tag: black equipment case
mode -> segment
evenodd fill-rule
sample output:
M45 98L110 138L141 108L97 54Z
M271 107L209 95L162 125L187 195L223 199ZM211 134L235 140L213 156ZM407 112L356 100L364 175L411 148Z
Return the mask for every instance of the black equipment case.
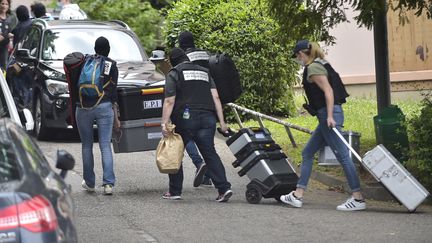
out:
M118 102L120 113L120 120L122 121L143 119L152 118L158 118L162 117L162 109L164 98L164 85L159 85L157 86L135 87L118 87Z
M271 137L270 132L264 128L243 128L238 132L233 135L225 142L233 153L236 159L232 164L234 168L241 167L238 173L240 177L246 175L252 181L247 185L246 198L248 202L254 204L259 203L262 198L274 198L279 201L281 195L287 194L296 188L298 177L293 167L290 163L287 157Z

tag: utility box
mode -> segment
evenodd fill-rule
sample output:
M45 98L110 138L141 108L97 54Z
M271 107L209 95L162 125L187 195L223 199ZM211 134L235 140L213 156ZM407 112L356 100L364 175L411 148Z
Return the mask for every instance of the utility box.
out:
M374 123L376 139L376 144L383 144L397 160L402 162L406 160L406 156L404 156L404 152L409 149L409 145L408 140L405 117L401 110L398 106L394 105L390 105L390 106L383 108L379 115L374 117Z
M319 154L318 161L318 165L331 166L339 166L340 164L335 155L329 146L325 146L320 149ZM355 151L359 154L360 150L360 133L355 132L351 131L344 131L340 134L342 134L347 142L353 147ZM358 159L353 155L351 151L349 151L349 155L351 159L352 159L354 163L359 163Z

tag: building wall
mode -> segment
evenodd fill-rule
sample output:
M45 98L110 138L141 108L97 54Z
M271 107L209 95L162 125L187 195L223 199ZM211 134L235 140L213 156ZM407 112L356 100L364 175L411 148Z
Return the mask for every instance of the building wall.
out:
M388 26L389 63L392 97L397 99L406 97L411 99L422 98L419 94L425 90L432 90L432 20L428 19L424 16L416 17L412 11L408 13L409 22L404 25L400 25L398 13L389 11L387 16ZM336 44L332 46L323 46L327 53L327 58L340 74L349 91L353 96L368 97L376 97L375 80L375 69L373 31L363 27L359 28L353 17L357 14L351 10L346 10L347 17L351 23L344 23L339 25L330 32L336 39Z

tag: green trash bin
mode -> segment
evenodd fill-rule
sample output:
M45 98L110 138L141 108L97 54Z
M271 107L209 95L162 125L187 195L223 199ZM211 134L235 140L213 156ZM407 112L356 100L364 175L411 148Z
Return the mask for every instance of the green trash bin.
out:
M409 146L406 125L405 116L397 105L391 105L388 107L384 107L381 113L374 117L374 123L376 139L376 144L383 144L395 158L402 162L407 160L405 153L409 150Z

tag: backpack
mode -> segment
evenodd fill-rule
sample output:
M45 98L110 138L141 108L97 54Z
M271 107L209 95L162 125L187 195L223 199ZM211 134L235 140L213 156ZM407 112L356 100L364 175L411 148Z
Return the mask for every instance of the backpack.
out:
M104 80L105 62L105 58L99 55L88 55L85 59L84 64L82 67L78 82L77 84L78 88L78 94L80 102L82 108L92 108L98 105L102 99L104 95L104 88L110 83L103 84ZM96 103L91 107L84 107L83 101L87 101L94 102L96 99Z
M240 96L243 90L240 81L240 76L235 64L229 55L225 53L218 53L210 56L209 61L209 65L210 73L215 82L218 93L222 104L233 102Z
M79 52L74 52L65 56L63 60L63 65L66 77L68 83L68 87L70 96L69 109L69 119L70 119L69 123L73 126L75 125L75 118L76 100L78 92L77 84L79 79L82 67L85 60L85 56Z

